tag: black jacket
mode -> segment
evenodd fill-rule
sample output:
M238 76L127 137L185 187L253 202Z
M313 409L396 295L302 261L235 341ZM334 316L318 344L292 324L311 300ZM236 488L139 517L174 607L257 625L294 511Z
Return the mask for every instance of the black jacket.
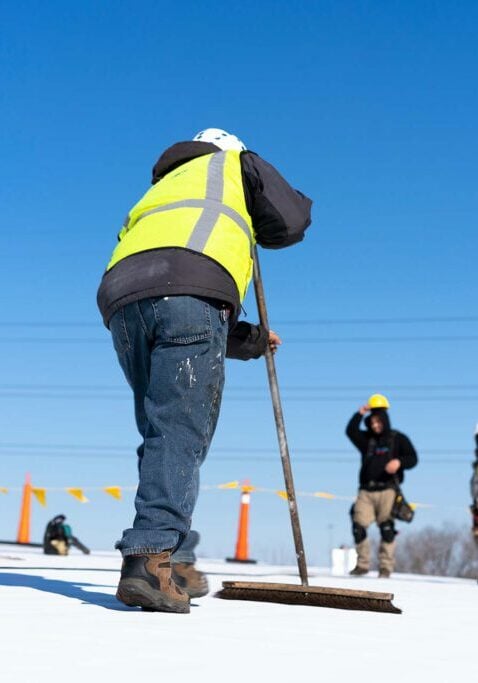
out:
M97 301L106 327L114 313L125 305L143 298L178 295L190 295L215 299L230 305L232 312L230 323L230 334L227 353L229 357L244 359L259 357L265 350L267 342L267 332L258 327L243 323L235 325L240 309L240 299L234 279L219 263L204 255L184 248L171 248L167 247L138 253L121 260L103 276L98 292ZM273 167L253 152L242 152L241 165L246 205L251 217L256 239L259 245L265 248L282 248L303 240L305 229L310 225L311 200L292 188ZM180 142L167 149L153 168L152 183L160 182L162 177L184 163L196 157L220 151L214 144L203 142Z
M387 412L383 410L375 410L374 413L378 413L384 424L384 430L381 435L376 435L370 428L370 416L365 419L367 430L360 430L360 424L363 416L358 412L353 415L346 428L346 435L361 453L361 467L359 475L359 484L361 489L375 491L394 487L396 478L401 483L404 477L403 470L413 468L418 462L417 454L411 442L407 436L398 431L391 429ZM385 471L385 467L388 462L395 458L401 461L401 467L395 475L390 475Z

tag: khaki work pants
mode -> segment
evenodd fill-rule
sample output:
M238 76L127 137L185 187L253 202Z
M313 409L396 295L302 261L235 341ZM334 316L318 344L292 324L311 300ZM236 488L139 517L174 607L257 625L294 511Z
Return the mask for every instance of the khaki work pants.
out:
M395 489L387 489L383 491L367 491L360 488L354 507L353 521L367 529L374 520L378 525L390 519L392 509L396 494ZM394 555L396 542L385 542L381 539L379 547L379 568L385 570L392 572L394 567ZM368 570L370 566L370 544L368 538L366 538L355 546L358 554L357 566L362 569Z
M57 551L59 555L68 555L68 546L66 542L62 540L53 540L52 539L51 544Z

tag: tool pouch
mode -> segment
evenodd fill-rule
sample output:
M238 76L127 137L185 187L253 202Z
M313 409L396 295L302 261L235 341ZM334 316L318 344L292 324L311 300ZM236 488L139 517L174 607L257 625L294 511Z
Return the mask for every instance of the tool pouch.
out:
M392 518L409 523L413 520L414 516L414 511L411 505L405 499L400 487L397 482L395 489L396 493L394 502L391 514Z

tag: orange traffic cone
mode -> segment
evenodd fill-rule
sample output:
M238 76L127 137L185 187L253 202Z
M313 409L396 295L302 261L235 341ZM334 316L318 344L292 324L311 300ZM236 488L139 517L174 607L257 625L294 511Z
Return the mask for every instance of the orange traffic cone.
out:
M234 558L226 558L226 562L256 563L256 560L250 559L249 556L248 537L249 519L250 494L254 489L254 487L247 485L243 485L241 491L241 497L238 532Z
M17 543L21 544L24 543L30 543L30 530L31 508L31 500L32 488L30 474L26 474L24 488L23 486L23 491L20 515L17 537Z

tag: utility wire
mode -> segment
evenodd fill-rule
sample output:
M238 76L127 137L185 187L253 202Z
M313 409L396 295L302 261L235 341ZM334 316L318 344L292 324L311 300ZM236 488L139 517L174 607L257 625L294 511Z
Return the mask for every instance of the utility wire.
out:
M33 384L0 384L0 391L17 390L46 390L75 391L125 392L129 393L129 389L126 385L68 384ZM478 390L478 384L464 384L417 384L409 385L403 384L395 385L379 384L382 390L393 391L436 390L443 391ZM373 383L363 385L281 385L281 391L296 391L301 392L312 391L316 392L345 391L370 391ZM252 385L226 386L226 391L253 393L265 390L264 385L258 386Z
M44 449L59 450L68 450L118 451L129 452L136 447L134 446L79 444L54 444L30 442L4 442L0 444L0 449L14 449L19 448L27 450ZM324 447L317 448L303 447L293 448L294 452L317 454L324 453L335 453L339 454L356 453L353 447L348 448ZM472 453L472 449L428 448L426 449L420 449L420 453L435 453L448 454L459 453L463 454ZM215 452L228 453L242 453L246 452L245 448L239 447L221 446L211 446ZM279 448L267 446L253 446L247 445L247 452L262 452L276 453Z
M440 336L420 336L386 337L380 337L376 336L370 337L353 337L347 338L333 337L309 339L284 339L285 343L290 344L296 344L303 343L307 344L318 343L363 343L372 344L414 342L427 342L472 341L478 340L478 335L446 336Z
M277 450L277 454L275 457L267 456L252 456L245 457L241 455L233 456L219 456L211 452L208 457L208 463L223 462L232 462L237 461L244 465L247 463L279 463L279 454ZM316 465L329 464L344 464L357 465L357 457L344 458L339 456L335 458L328 457L319 459L310 457L295 456L292 450L292 462L311 463ZM27 452L15 451L17 452L2 453L3 457L46 457L61 458L70 457L73 455L60 452ZM428 458L420 461L421 466L426 465L470 465L469 460L463 459L432 459ZM99 454L91 452L81 453L81 458L125 459L134 457L134 448L132 448L130 454L104 453Z
M418 342L465 342L478 340L478 335L462 335L446 336L435 335L433 336L412 336L390 337L375 336L369 337L352 337L292 338L283 337L284 344L332 344L341 343L360 344L364 343L369 344L384 344ZM67 337L2 337L0 340L0 344L66 344L68 345L111 344L110 338L78 337L71 338Z
M75 451L112 452L116 453L123 452L129 453L134 452L136 446L113 446L86 444L57 444L25 443L5 442L0 444L0 451L18 450L27 451ZM211 446L211 452L218 453L244 454L248 452L261 453L278 453L278 448L269 446L247 447L247 450L238 446ZM300 447L291 449L293 453L326 454L349 454L355 456L355 452L353 448L313 448ZM419 453L436 455L469 454L472 458L472 449L438 448L421 448Z
M338 324L342 325L373 324L407 324L430 323L447 323L464 322L469 323L478 322L478 316L418 316L416 317L364 318L323 319L291 320L279 320L274 324L289 325L302 325L306 326L321 325L331 325ZM5 328L98 328L102 327L102 322L80 321L76 322L60 321L39 321L33 322L11 321L0 322L0 327Z
M78 400L102 400L126 402L132 400L131 396L126 393L120 394L59 393L10 391L0 391L0 399L25 399ZM408 402L430 403L439 402L460 403L474 401L478 402L478 396L468 395L459 396L455 395L434 396L394 396L394 403ZM290 396L285 394L282 399L289 403L325 403L348 402L363 403L363 396L326 396L322 395ZM239 396L231 396L226 393L222 400L227 403L232 402L270 402L270 398L265 392L262 396L255 394L246 394Z
M110 343L109 338L97 338L87 337L83 338L79 337L71 338L26 337L10 337L8 338L4 337L0 339L0 343L5 344L11 343L14 344L20 343L49 344L103 344Z
M5 321L0 323L0 328L37 328L41 329L54 328L102 328L103 326L101 322L62 322L58 321L36 322L6 321Z
M333 325L381 324L409 324L432 323L449 323L462 322L471 323L478 322L478 316L438 316L434 317L375 318L328 319L277 321L276 325L302 325L306 326L323 325Z

